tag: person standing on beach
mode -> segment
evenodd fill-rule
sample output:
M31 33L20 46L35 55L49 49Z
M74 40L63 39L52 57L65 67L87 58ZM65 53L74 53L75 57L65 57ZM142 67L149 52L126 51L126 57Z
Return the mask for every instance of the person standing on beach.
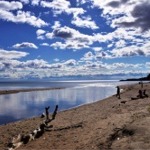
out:
M117 92L116 97L118 97L118 99L122 98L120 96L120 87L119 86L115 87L117 88Z

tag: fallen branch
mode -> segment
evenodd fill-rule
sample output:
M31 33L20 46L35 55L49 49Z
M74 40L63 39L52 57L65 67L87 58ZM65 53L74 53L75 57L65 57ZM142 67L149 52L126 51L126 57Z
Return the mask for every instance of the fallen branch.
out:
M13 137L11 143L10 141L7 146L8 148L6 149L10 150L14 150L21 146L22 144L26 144L31 141L42 136L43 135L45 131L50 131L49 129L53 127L52 125L48 125L48 123L49 123L53 120L55 119L57 113L58 107L58 105L56 105L55 109L52 115L52 117L53 118L49 119L49 111L48 111L50 107L48 106L49 107L45 107L46 120L44 120L44 122L39 125L39 127L29 134L25 135L20 135L20 133L17 137Z

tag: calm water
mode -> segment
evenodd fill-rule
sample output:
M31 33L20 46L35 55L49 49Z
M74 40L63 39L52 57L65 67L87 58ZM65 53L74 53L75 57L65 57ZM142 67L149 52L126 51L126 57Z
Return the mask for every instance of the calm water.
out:
M56 104L60 105L59 106L59 111L65 110L68 109L99 100L103 99L112 95L116 93L116 85L123 84L127 83L127 82L105 81L71 81L69 82L0 82L0 90L5 89L33 88L50 87L66 87L65 89L57 90L42 91L26 92L15 93L15 94L0 95L0 124L3 124L35 116L40 115L43 113L44 109L46 106L50 106L51 112L54 110Z

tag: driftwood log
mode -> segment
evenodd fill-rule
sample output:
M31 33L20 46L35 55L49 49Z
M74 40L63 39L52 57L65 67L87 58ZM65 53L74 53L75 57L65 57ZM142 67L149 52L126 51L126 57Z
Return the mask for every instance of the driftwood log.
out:
M55 119L58 109L58 105L56 105L55 109L52 115L52 117L50 120L49 115L49 108L51 107L47 106L49 107L45 107L45 113L46 117L45 115L46 119L43 121L44 122L40 124L39 127L29 134L25 135L23 135L19 134L16 138L14 136L11 141L12 142L9 142L7 146L7 150L14 150L21 146L22 144L26 144L31 141L42 136L43 135L45 131L47 131L54 126L48 124Z

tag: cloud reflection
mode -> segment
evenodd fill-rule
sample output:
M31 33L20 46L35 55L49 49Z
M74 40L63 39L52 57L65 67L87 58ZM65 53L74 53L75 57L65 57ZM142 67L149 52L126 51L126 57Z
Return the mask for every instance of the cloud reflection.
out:
M116 90L114 85L104 84L99 83L99 84L93 83L95 84L89 84L78 86L80 87L69 88L58 90L38 91L28 92L24 92L13 94L4 95L0 95L0 118L4 118L6 116L10 116L15 119L20 119L35 116L40 114L44 111L44 107L49 105L52 108L49 110L53 111L53 107L57 104L59 105L59 111L62 110L71 108L80 105L93 102L107 97L115 93ZM5 122L1 122L0 120L0 124L7 123Z

